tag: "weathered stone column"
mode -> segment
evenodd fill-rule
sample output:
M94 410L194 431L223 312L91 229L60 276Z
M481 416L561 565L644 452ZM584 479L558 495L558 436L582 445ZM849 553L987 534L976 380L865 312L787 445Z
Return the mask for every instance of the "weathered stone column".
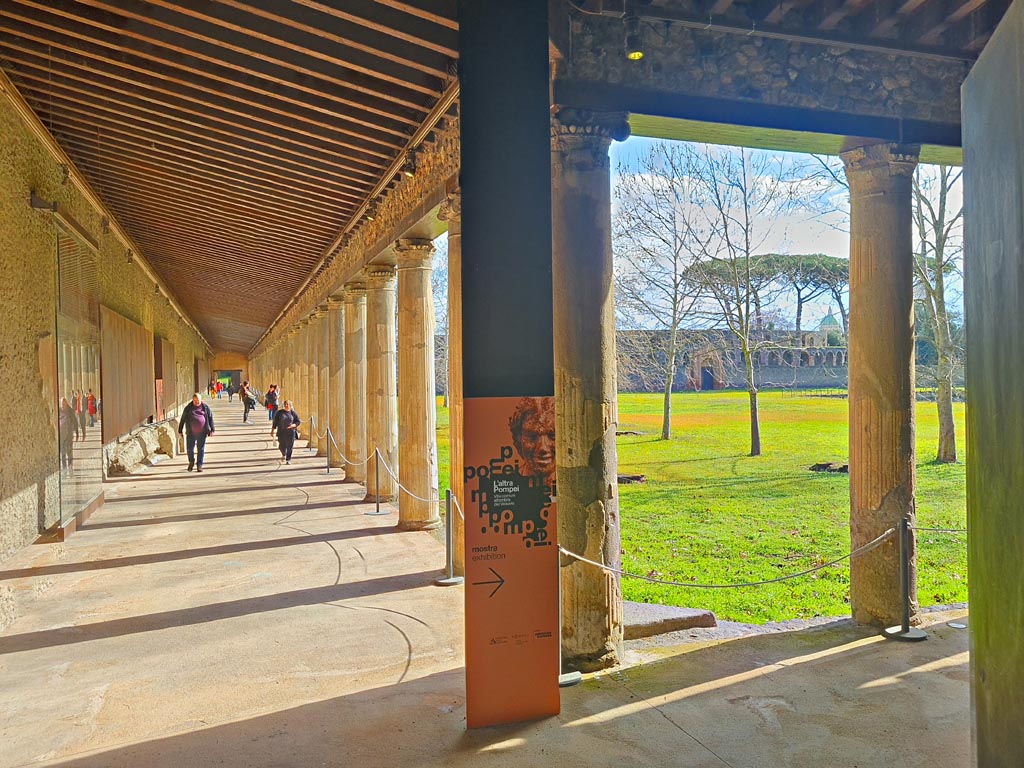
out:
M397 484L393 476L399 474L396 377L395 268L388 265L370 265L366 270L367 283L366 344L367 451L370 456L375 448L380 451L379 501L392 501L396 498ZM377 500L376 462L371 459L367 464L366 500ZM390 472L383 466L386 462Z
M906 518L912 525L915 519L915 410L912 202L912 175L918 161L919 147L877 143L842 151L851 198L849 355L849 471L851 499L851 547L862 546ZM881 546L851 560L851 611L856 622L885 627L900 624L902 611L897 536L892 536ZM916 614L916 551L911 552L911 613Z
M328 421L333 439L329 453L331 467L344 467L342 452L345 449L345 424L344 405L346 388L345 379L344 301L340 296L331 296L326 301L327 311L328 375L329 417Z
M366 291L364 282L346 283L343 300L345 305L344 331L345 341L345 453L348 460L346 467L346 481L365 482L367 475L365 460L367 456L366 365Z
M327 453L329 416L330 381L329 366L329 331L328 308L324 303L317 308L317 316L315 336L317 368L317 397L316 401L317 423L317 430L320 435L316 443L318 457L326 457Z
M318 444L317 433L324 429L320 418L319 407L320 391L319 386L320 382L319 371L320 367L319 354L319 337L321 326L321 317L318 309L314 309L309 316L308 337L307 344L309 368L308 373L309 396L306 411L303 415L307 420L308 448L316 448Z
M447 394L449 413L449 486L460 509L465 510L464 445L463 335L462 330L462 244L461 221L461 193L457 191L448 196L439 213L439 219L448 223L448 287ZM465 575L465 522L456 509L453 513L454 539L454 571L456 575Z
M440 526L439 505L434 501L438 496L434 343L435 323L431 282L433 243L427 239L403 239L396 242L398 289L398 370L401 380L398 387L399 475L401 483L410 493L399 491L399 530L433 529Z
M310 325L311 321L309 317L301 319L298 345L299 363L297 369L299 377L297 388L299 401L296 408L304 422L301 432L308 436L310 432L310 415L314 413L311 407L312 398L311 375L312 370L311 359L311 332Z
M629 131L625 113L599 114L562 108L553 123L552 177L554 328L557 494L560 544L569 550L617 569L620 565L620 528L617 488L617 458L615 436L617 409L613 267L611 245L610 142L627 138ZM613 665L621 658L623 637L621 585L617 576L576 560L562 558L563 662L569 669L592 670Z

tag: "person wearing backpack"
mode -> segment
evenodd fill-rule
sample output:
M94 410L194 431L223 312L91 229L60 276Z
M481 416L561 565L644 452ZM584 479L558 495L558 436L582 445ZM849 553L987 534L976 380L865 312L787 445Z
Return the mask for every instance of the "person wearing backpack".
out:
M238 392L240 398L243 402L244 409L243 416L243 423L248 423L249 415L256 405L256 397L254 391L250 386L247 379L241 385Z
M201 394L197 392L193 396L191 403L186 405L179 421L178 434L185 434L187 454L189 461L187 471L192 471L194 467L197 472L202 472L205 454L205 446L207 437L214 434L214 424L212 412L209 406L202 402Z

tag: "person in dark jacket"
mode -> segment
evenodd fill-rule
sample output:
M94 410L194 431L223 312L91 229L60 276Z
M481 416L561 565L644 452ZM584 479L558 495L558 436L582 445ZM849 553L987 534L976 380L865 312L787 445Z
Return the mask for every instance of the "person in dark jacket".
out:
M249 423L249 415L256 405L256 394L246 379L241 385L238 391L239 396L243 403L244 410L243 413L243 423Z
M273 422L278 408L279 393L276 384L272 384L268 389L265 398L265 404L268 410L268 420Z
M301 423L301 419L293 409L291 401L286 399L276 413L270 433L273 437L276 431L279 449L286 464L290 464L294 443L299 434L298 429Z
M61 470L67 470L73 475L73 442L78 439L79 431L78 417L65 396L61 398L58 413L58 433Z
M214 434L214 424L212 412L209 406L203 403L201 394L197 392L193 395L192 402L185 406L178 427L179 434L185 434L187 454L189 460L188 471L195 469L199 472L203 472L206 438Z

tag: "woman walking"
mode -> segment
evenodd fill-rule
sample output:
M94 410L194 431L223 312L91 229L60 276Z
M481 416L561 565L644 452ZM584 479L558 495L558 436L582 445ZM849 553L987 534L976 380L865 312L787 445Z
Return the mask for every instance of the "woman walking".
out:
M278 408L279 395L276 384L272 384L268 389L265 398L265 404L268 410L268 420L273 422Z
M270 433L273 437L276 430L279 449L286 464L290 464L294 444L299 434L298 428L302 420L292 408L292 402L286 399L277 410Z
M185 406L178 427L178 433L183 434L187 424L186 446L189 462L187 470L192 471L194 467L197 472L202 472L205 454L205 445L207 437L214 434L214 424L211 408L202 402L201 394L197 392L193 395L192 402Z

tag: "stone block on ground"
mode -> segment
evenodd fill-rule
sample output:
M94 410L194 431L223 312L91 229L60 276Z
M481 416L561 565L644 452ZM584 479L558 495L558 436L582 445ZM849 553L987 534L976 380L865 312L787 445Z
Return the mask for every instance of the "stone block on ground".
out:
M624 619L624 639L629 640L637 639L670 632L698 627L704 628L718 626L714 613L705 610L653 604L623 601Z
M176 431L172 422L165 422L156 425L157 437L159 444L158 452L173 458L176 454Z

